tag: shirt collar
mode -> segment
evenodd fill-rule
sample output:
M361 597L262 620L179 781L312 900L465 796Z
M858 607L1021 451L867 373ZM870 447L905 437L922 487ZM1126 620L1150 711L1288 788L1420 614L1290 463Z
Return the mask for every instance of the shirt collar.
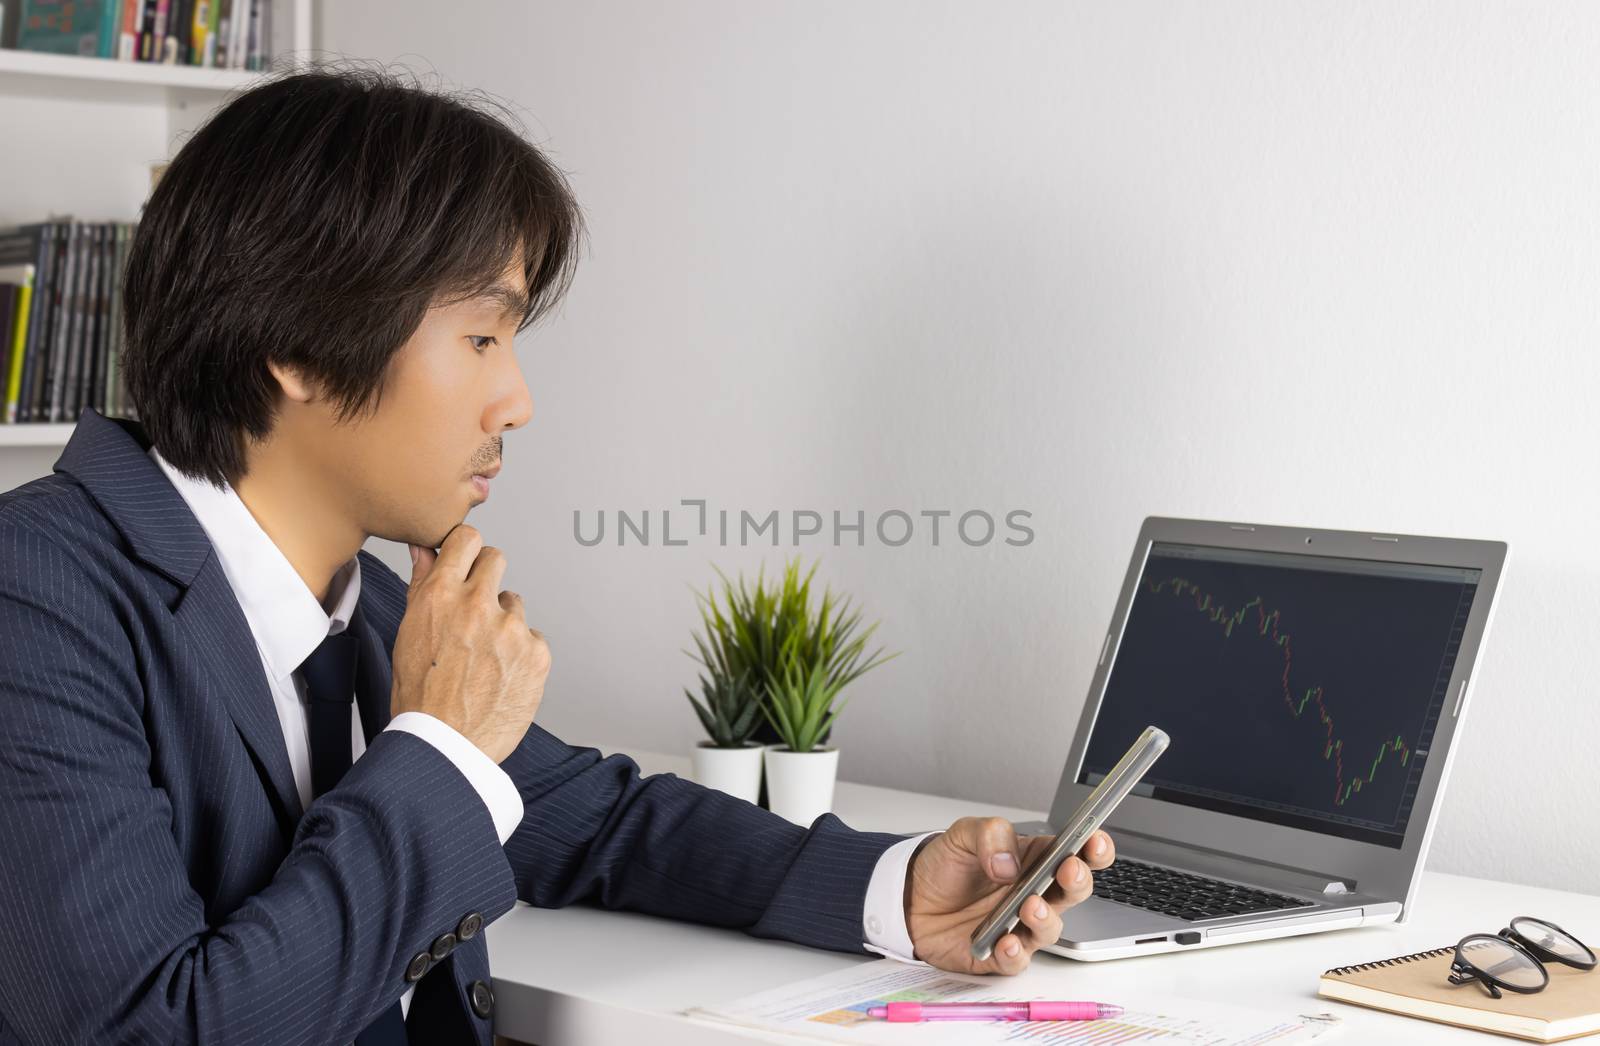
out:
M350 621L359 597L360 581L359 559L355 556L340 567L330 582L328 599L332 604L331 612L324 608L229 483L219 489L206 480L191 478L178 471L152 447L148 451L189 506L217 552L222 569L239 602L269 671L275 679L284 679L298 669L328 635L343 631Z

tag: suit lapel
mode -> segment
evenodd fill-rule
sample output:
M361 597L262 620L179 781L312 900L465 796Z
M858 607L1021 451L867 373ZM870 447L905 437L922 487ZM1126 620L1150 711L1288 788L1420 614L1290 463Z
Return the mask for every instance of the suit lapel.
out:
M376 734L386 727L390 719L391 699L391 669L390 658L379 635L368 621L358 601L347 627L358 637L358 652L356 682L356 699L366 741L369 746Z
M150 439L137 422L107 418L92 408L82 411L70 440L54 467L79 481L127 540L132 554L184 588L174 610L174 620L191 641L206 677L213 681L237 729L265 778L267 788L290 836L302 813L282 733L261 658L244 615L207 536L185 501L149 455Z
M219 691L240 734L263 775L283 826L290 838L303 813L281 727L260 654L244 613L215 556L205 563L176 610L174 618L202 654L201 661Z

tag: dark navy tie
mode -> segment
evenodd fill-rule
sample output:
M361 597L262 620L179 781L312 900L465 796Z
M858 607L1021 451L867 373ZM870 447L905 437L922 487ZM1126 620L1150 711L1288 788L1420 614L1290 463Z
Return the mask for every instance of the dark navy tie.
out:
M352 709L356 686L357 638L348 627L344 632L328 635L301 666L307 697L309 744L313 799L334 787L352 764ZM356 1037L355 1046L407 1046L406 1028L398 1000Z

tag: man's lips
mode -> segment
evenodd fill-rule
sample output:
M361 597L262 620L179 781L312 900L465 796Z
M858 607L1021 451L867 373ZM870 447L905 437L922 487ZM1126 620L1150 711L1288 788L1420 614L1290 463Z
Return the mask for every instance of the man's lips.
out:
M500 472L500 463L496 463L492 468L474 473L470 481L481 503L487 500L489 493L489 481Z

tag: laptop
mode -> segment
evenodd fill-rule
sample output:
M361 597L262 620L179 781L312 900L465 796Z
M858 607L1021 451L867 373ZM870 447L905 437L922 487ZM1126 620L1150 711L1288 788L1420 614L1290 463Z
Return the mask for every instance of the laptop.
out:
M1508 546L1499 542L1152 518L1142 525L1047 824L1018 825L1020 831L1054 833L1148 724L1167 731L1172 744L1105 825L1117 844L1117 860L1096 876L1094 895L1065 913L1062 938L1049 952L1089 961L1206 947L1408 919L1482 648Z

